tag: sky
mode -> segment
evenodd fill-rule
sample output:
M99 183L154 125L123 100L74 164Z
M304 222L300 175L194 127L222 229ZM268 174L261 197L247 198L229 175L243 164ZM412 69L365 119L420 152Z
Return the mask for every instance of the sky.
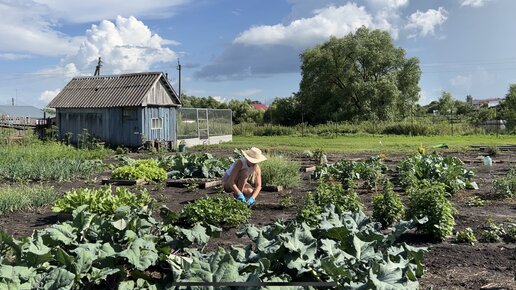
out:
M363 0L349 1L327 0L96 0L0 0L0 104L32 105L42 109L75 76L93 75L99 56L104 61L100 73L104 75L151 71L165 71L174 87L178 91L178 59L182 68L182 92L188 95L215 97L222 101L248 98L269 104L277 97L288 97L299 90L301 76L299 55L303 50L325 42L332 36L342 37L363 26L388 31L394 40L395 45L404 49L407 57L419 57L422 73L420 83L421 90L419 103L424 105L439 98L443 91L450 92L455 99L463 100L470 94L476 99L504 97L510 84L516 82L516 21L513 15L516 10L516 0Z

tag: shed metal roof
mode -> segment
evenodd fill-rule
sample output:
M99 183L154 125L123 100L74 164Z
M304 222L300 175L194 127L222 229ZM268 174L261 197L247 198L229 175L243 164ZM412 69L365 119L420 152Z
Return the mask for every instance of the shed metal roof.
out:
M122 75L74 77L53 100L49 103L48 107L57 108L97 108L120 107L133 107L142 106L145 96L155 83L159 81L164 87L169 94L174 104L179 106L181 103L176 93L163 73L159 72L146 72L144 73L120 74Z
M7 115L10 117L21 117L40 118L44 118L44 114L43 110L33 106L16 106L0 105L0 115Z

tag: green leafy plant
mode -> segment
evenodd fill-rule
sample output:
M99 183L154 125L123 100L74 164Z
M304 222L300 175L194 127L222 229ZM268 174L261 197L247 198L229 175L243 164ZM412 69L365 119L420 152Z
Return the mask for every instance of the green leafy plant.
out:
M265 162L260 163L262 182L263 185L276 186L282 186L286 188L295 188L299 187L301 181L300 170L300 166L298 162L288 160L284 158L280 157L269 157Z
M433 238L440 239L446 238L452 234L455 221L453 215L456 211L452 204L446 197L445 185L440 183L432 183L425 180L408 189L409 197L406 215L407 219L428 217L428 222L418 226L418 230L423 233L432 236Z
M417 154L405 159L401 160L398 165L399 177L401 185L407 188L416 184L422 180L426 180L443 183L446 188L446 192L453 195L455 193L459 190L466 188L466 185L472 181L474 174L471 170L466 169L462 161L454 156L442 157L435 153L430 154Z
M285 195L280 198L278 204L279 202L279 206L283 208L289 208L293 206L294 206L295 203L292 195Z
M77 208L78 208L84 205L89 212L102 214L111 214L119 207L126 206L132 208L141 208L147 206L153 202L148 191L145 189L136 194L130 192L127 188L119 187L115 189L116 193L114 195L111 186L107 186L99 189L84 188L71 190L58 199L57 200L52 211L64 213L72 213Z
M384 163L380 156L371 156L363 162L357 162L355 170L358 174L360 180L365 180L365 186L370 189L377 189L377 188L385 178L385 175L387 171L387 167Z
M373 218L377 221L381 223L384 228L389 226L398 221L403 217L404 213L404 207L399 195L394 192L393 187L391 182L387 181L386 180L382 194L380 194L373 196Z
M456 235L456 242L459 243L468 243L472 245L476 242L477 242L477 240L472 229L469 227L468 227L463 230L457 232Z
M337 212L342 213L346 211L354 212L363 208L363 206L355 191L351 189L345 190L341 184L337 183L330 183L320 182L315 191L315 193L309 193L306 195L304 205L298 210L297 219L298 221L305 222L309 224L313 224L316 222L317 218L323 211L326 206L330 204L334 205Z
M207 152L203 154L178 154L174 156L170 156L160 157L158 160L159 166L167 171L170 177L174 179L193 178L221 178L234 160L233 158L217 158Z
M483 199L477 196L473 196L469 198L467 204L469 206L475 207L479 207L484 206L490 202L488 201Z
M514 168L509 171L509 172L506 176L498 178L494 181L493 186L493 191L495 195L496 196L500 198L510 198L516 196L516 169Z
M494 221L491 216L486 217L486 222L481 233L481 241L486 242L500 242L506 234L504 227L502 223L499 224Z
M245 203L228 196L219 196L215 197L209 197L197 199L191 203L187 204L181 211L181 219L188 224L193 224L200 223L204 225L212 225L224 227L226 228L239 226L245 222L250 218L251 212Z
M167 173L164 169L159 167L157 161L153 159L147 159L143 160L138 160L131 164L121 166L112 171L112 179L129 180L135 180L142 179L149 182L161 182L167 180Z
M345 188L350 188L351 184L355 185L360 176L356 169L356 162L347 160L340 160L332 165L324 164L320 166L317 166L314 176L315 179L320 179L324 181L337 181L341 183Z

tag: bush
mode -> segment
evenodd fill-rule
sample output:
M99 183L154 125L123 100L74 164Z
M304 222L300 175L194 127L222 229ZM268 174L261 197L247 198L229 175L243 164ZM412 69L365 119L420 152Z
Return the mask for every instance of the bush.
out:
M456 211L451 203L446 197L445 185L440 183L432 183L428 181L423 181L418 184L409 188L409 197L408 208L406 214L407 219L428 217L428 222L418 226L418 230L423 233L431 236L437 239L442 239L447 237L452 234L455 223L453 215Z
M272 186L282 186L286 188L295 188L299 187L301 181L300 172L300 166L297 162L288 160L284 158L280 157L269 157L265 162L260 163L262 182L263 185Z
M148 182L152 181L157 182L161 182L167 180L167 172L163 169L159 167L157 161L153 159L147 159L145 160L139 160L135 162L131 165L126 165L116 168L112 173L112 178L122 180L134 180L143 179Z
M226 228L235 227L240 225L247 221L251 217L251 212L245 203L228 196L218 196L214 197L200 198L191 203L187 204L182 210L181 215L181 220L188 224L192 225L198 223L205 225L209 225L220 226Z
M401 123L397 123L388 125L383 129L382 134L399 135L422 136L434 135L434 134L427 125L416 122L412 123L399 122Z
M56 194L53 188L39 185L30 187L26 185L15 185L11 186L7 185L0 188L0 214L2 214L32 207L36 207L45 205L54 201L56 197Z
M469 243L473 245L477 240L472 229L469 227L468 227L463 230L456 233L456 242L459 243Z
M382 194L375 195L373 198L373 218L377 221L381 223L384 228L391 226L395 222L399 221L402 217L404 213L404 207L399 195L394 192L393 189L392 182L386 181Z
M354 212L363 208L363 205L355 192L351 189L346 192L343 188L342 184L334 183L325 183L321 182L316 189L315 194L308 193L305 198L305 202L298 212L297 216L297 220L301 222L305 222L311 225L317 222L317 218L323 211L327 205L334 205L336 212L341 213L348 211Z
M493 184L493 191L496 196L500 198L509 198L515 196L516 196L516 169L512 168L506 176L496 179Z
M77 208L84 205L87 205L87 211L100 214L111 214L119 207L126 206L137 209L148 206L152 206L153 201L150 196L149 192L145 189L136 194L132 193L128 189L120 187L116 187L116 194L113 194L111 186L107 186L99 189L94 189L84 188L72 190L66 193L60 198L56 202L53 208L53 212L72 213Z

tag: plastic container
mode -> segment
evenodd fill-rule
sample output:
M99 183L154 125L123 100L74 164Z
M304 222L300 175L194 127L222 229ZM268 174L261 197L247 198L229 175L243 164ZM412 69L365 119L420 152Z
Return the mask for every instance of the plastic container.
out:
M484 165L487 166L492 166L492 160L490 156L485 156L484 159Z

